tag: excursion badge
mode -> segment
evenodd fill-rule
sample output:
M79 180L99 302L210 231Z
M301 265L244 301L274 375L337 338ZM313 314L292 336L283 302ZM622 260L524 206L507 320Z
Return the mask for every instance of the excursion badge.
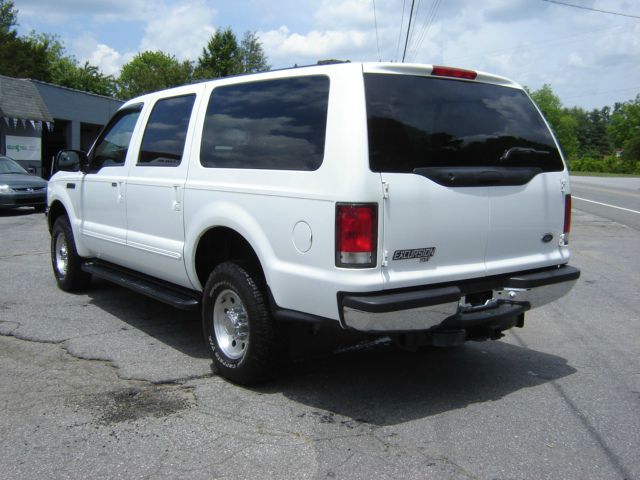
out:
M428 247L426 248L413 249L401 250L396 250L393 255L393 260L405 260L418 259L422 262L428 262L434 255L437 247Z

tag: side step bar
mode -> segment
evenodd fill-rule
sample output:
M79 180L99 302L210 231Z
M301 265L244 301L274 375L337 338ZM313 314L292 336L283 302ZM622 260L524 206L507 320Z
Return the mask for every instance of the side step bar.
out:
M102 261L94 260L87 260L82 265L82 270L95 276L111 282L170 305L181 310L195 310L199 309L201 301L201 294L199 292L171 284L167 282Z

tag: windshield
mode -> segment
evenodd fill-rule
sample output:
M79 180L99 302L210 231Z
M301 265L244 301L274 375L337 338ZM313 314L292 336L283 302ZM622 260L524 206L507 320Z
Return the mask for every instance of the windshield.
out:
M514 167L536 167L546 171L563 171L564 165L549 130L531 101L522 90L491 84L415 76L382 74L365 74L365 83L368 123L370 166L376 172L409 172L422 167L474 167L491 166Z
M10 158L6 157L0 157L0 174L20 174L29 175L29 173L16 162Z

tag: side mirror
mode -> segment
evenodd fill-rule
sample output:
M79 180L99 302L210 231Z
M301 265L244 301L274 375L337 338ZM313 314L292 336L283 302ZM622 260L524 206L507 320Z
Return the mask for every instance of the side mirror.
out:
M87 154L83 151L75 150L61 150L55 156L53 168L53 173L60 171L71 172L86 171L88 164Z

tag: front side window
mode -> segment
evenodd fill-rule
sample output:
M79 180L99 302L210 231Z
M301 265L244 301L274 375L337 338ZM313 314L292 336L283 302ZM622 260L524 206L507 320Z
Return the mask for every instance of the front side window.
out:
M563 163L550 132L532 102L522 90L491 84L405 75L365 74L365 87L367 107L370 165L371 171L382 172L411 173L415 168L430 167L473 167L492 166L515 167L535 167L545 171L563 171Z
M151 166L178 166L181 162L191 114L195 99L195 94L162 99L157 101L147 123L138 160L138 165Z
M132 134L141 111L142 105L135 106L119 111L110 122L98 139L90 159L91 170L96 171L103 167L110 166L120 166L124 165Z
M274 169L281 170L317 170L323 162L329 91L329 78L325 76L308 76L272 80L218 87L213 90L208 104L201 145L201 162L203 166L213 168Z

